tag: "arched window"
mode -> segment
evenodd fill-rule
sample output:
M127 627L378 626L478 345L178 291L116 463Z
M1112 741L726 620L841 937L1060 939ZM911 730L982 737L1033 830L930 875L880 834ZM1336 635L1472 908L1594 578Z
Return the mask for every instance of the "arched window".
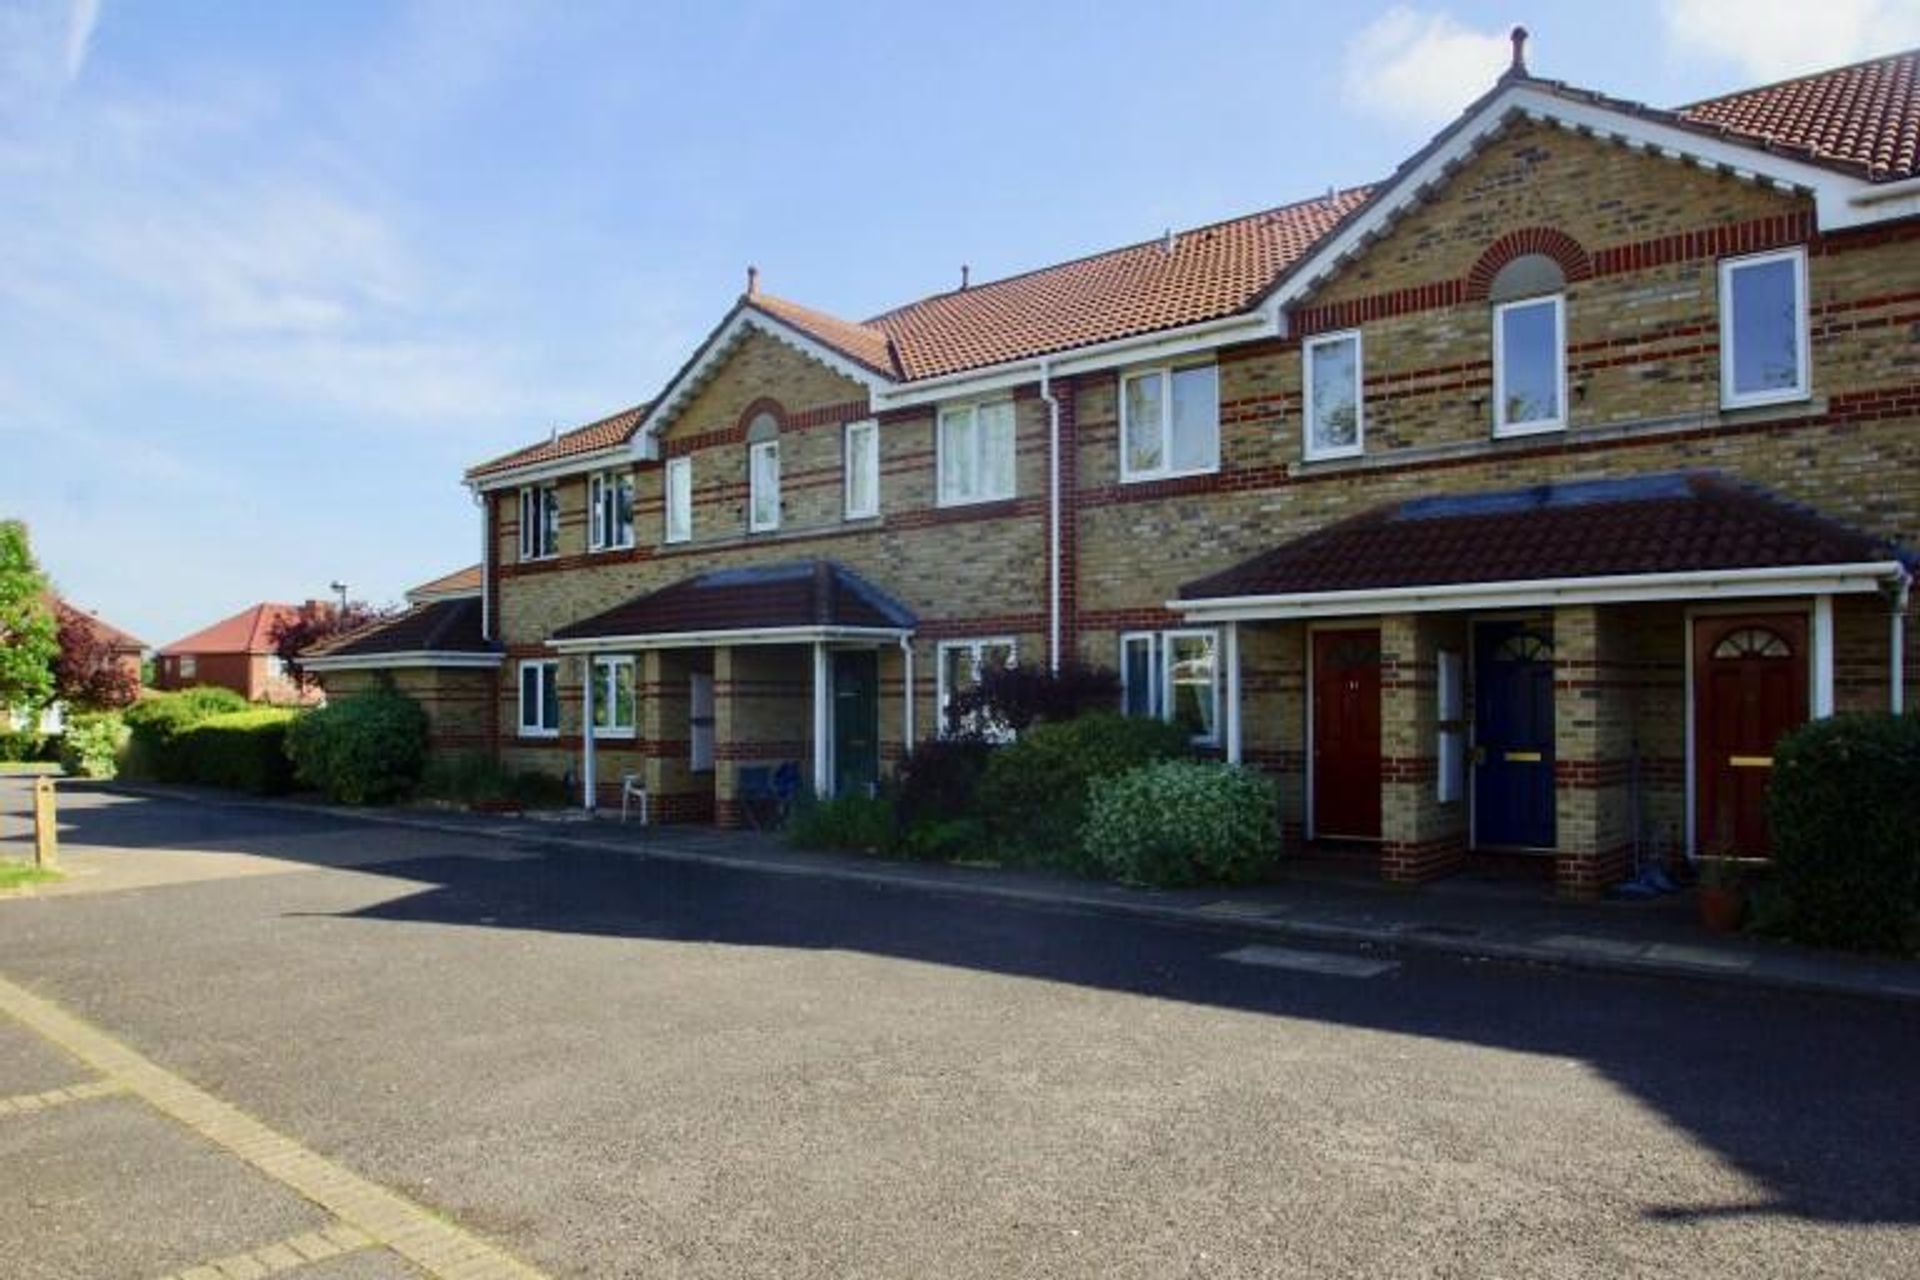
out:
M1493 661L1504 662L1551 662L1553 655L1552 644L1543 637L1531 632L1517 632L1503 639L1492 654Z
M1489 297L1493 304L1494 352L1494 435L1520 435L1563 429L1566 423L1565 329L1564 296L1566 273L1558 262L1542 253L1522 254L1503 266L1490 282Z
M1773 658L1789 658L1793 656L1792 647L1783 636L1769 628L1757 626L1740 627L1727 634L1715 645L1711 656L1715 659Z
M780 490L779 421L772 412L764 411L753 417L747 428L749 475L749 530L756 532L777 530L780 524L781 512Z

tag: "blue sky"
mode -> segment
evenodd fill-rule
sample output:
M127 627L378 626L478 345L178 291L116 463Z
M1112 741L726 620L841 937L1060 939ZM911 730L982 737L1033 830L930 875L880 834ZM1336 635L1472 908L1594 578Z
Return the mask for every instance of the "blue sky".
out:
M227 0L0 0L0 513L29 520L42 563L73 599L160 645L257 600L324 596L335 578L375 602L478 557L477 514L457 480L465 464L650 397L729 306L755 262L769 291L854 318L954 285L964 261L978 281L1381 177L1499 74L1514 20L1530 25L1535 72L1667 105L1920 43L1920 0L1619 0L1611 4L1148 4L496 3L486 0L234 4Z

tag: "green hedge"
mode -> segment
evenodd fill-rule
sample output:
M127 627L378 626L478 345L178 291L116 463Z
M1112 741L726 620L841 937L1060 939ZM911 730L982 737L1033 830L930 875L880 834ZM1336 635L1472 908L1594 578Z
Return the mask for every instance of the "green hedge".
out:
M0 762L14 763L19 762L30 762L39 760L45 745L45 738L37 731L0 728Z
M264 707L209 717L182 730L173 737L173 757L186 773L186 781L267 795L282 794L292 789L295 775L285 747L290 729L302 714L294 709Z
M215 716L247 711L251 705L238 693L221 687L204 686L171 693L155 693L144 697L121 713L131 735L122 771L131 777L168 782L194 782L189 764L175 746L179 735L193 726Z
M120 760L129 743L130 730L119 712L78 713L68 717L61 740L60 761L65 771L72 776L97 779L113 779L117 774Z
M1775 770L1768 794L1773 833L1775 901L1768 912L1778 930L1807 943L1860 949L1909 952L1920 950L1920 717L1852 713L1808 723L1784 737L1775 749Z
M418 701L385 686L341 699L300 718L287 736L287 748L299 779L321 790L334 802L357 805L390 803L408 797L419 784L426 761L428 718Z
M1088 859L1104 875L1123 882L1170 887L1206 882L1248 883L1262 877L1280 850L1277 791L1271 779L1251 770L1221 763L1164 759L1092 784L1083 838Z
M822 799L807 797L800 802L789 821L786 834L789 841L799 848L840 850L869 853L887 853L893 850L895 842L895 806L890 798L850 794L844 796Z

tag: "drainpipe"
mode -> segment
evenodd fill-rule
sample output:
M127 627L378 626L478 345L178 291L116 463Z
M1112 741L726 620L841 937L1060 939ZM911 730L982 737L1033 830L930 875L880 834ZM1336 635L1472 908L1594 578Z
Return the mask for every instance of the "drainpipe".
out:
M1058 672L1061 664L1061 558L1060 547L1061 513L1060 405L1051 390L1051 359L1043 359L1039 366L1039 394L1047 404L1049 413L1048 488L1049 631L1048 650L1050 671Z
M1894 591L1890 633L1890 711L1897 716L1905 711L1905 614L1908 608L1913 575L1903 572Z
M903 661L903 751L910 754L915 745L915 660L911 636L903 635L898 639Z
M482 588L481 597L482 614L480 622L482 640L491 640L490 591L492 548L491 513L493 504L485 491L475 490L472 495L476 505L480 507Z
M581 655L584 667L582 739L583 749L582 780L583 791L582 806L589 814L597 808L597 793L594 720L595 679L597 674L593 653Z

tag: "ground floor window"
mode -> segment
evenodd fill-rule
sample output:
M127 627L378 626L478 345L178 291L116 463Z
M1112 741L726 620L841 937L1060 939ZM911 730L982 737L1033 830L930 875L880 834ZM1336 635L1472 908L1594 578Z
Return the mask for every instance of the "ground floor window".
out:
M635 661L631 656L596 657L593 661L594 689L593 721L596 737L618 737L633 736L636 726Z
M559 728L558 662L553 660L521 662L519 669L519 732L521 736L557 736Z
M1014 667L1017 660L1017 644L1012 638L999 637L942 642L938 648L938 703L940 710L940 731L943 736L954 730L949 723L948 708L953 697L977 684L984 671ZM1003 726L977 722L961 727L995 738L1012 736Z
M1128 715L1157 716L1185 727L1200 745L1214 745L1219 741L1220 679L1218 633L1210 629L1127 633L1120 640L1123 709Z

